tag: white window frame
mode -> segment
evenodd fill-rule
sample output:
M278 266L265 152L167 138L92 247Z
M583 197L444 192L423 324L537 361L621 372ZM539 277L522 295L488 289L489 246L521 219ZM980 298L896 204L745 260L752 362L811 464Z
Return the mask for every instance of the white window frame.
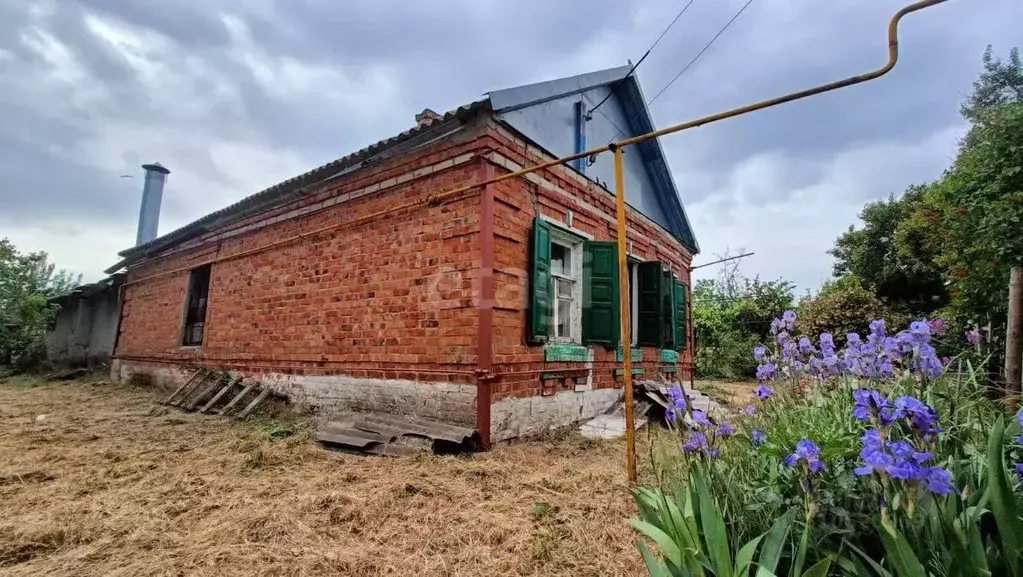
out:
M555 273L552 266L551 275L552 279L551 288L551 315L550 319L551 335L548 342L581 344L582 340L583 248L584 241L593 238L584 232L573 229L560 222L546 217L542 217L552 225L550 239L552 245L558 245L568 250L570 271L568 275ZM572 305L570 309L571 318L568 325L571 334L567 336L557 335L559 323L559 312L556 282L557 277L573 281L572 300Z
M630 276L629 289L631 294L630 303L630 346L635 347L638 343L638 314L639 310L638 305L639 294L638 287L638 269L639 261L630 261L627 268Z

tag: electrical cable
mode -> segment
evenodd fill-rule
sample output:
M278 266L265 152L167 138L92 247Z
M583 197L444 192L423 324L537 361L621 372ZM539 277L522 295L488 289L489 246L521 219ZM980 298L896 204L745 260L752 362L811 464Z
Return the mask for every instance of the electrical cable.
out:
M655 100L656 100L693 65L749 6L754 0L748 0L695 56L687 65L652 98L645 103L647 107L651 106ZM620 129L606 144L614 142L619 136L625 133Z
M657 38L638 61L630 69L623 77L616 82L616 85L630 76L649 55L652 51L674 25L688 9L692 5L695 0L689 0L689 1ZM592 109L588 112L598 111L601 106L609 99L614 90L613 87L606 96Z
M646 103L649 107L660 96L692 66L730 26L748 7L754 0L748 0L717 33L683 69L663 88L652 98Z

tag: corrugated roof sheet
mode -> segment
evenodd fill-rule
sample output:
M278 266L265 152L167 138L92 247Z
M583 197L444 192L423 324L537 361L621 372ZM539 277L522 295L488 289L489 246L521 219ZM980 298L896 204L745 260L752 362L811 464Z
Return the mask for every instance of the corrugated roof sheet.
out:
M437 120L413 127L397 135L377 142L360 150L249 196L233 204L206 215L195 221L150 241L119 252L124 259L108 269L107 273L114 272L149 253L185 240L214 228L210 225L223 226L223 221L242 217L246 212L254 209L265 210L268 206L289 200L296 194L300 194L308 187L322 182L377 156L421 136L430 136L434 133L449 128L452 121L459 121L484 108L489 108L489 99L481 99L461 106L445 113Z

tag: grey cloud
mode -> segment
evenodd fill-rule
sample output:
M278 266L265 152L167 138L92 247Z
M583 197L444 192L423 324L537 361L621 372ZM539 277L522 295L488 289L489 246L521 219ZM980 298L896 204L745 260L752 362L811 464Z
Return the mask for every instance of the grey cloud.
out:
M1015 33L1001 15L1013 11L1009 0L986 3L985 10L977 10L976 3L949 2L906 17L900 26L901 56L899 65L887 76L875 81L693 130L684 135L663 139L675 171L702 170L720 174L753 155L775 150L808 161L827 159L837 151L877 141L913 142L959 122L958 102L969 90L979 68L979 58L986 43L995 43L1007 52ZM690 72L654 105L654 115L664 125L859 73L883 64L887 54L884 33L888 17L902 2L857 3L840 2L827 6L815 3L816 12L805 11L806 18L772 23L764 5L755 4L732 26L719 41ZM694 54L712 31L701 31L700 41L685 40L673 45L680 53ZM685 200L695 200L718 191L713 188L684 190ZM766 54L762 57L756 46L736 41L744 37L758 38ZM772 51L767 34L775 34L785 49ZM646 75L643 82L657 87L667 81ZM729 9L719 4L719 13Z
M118 180L120 172L137 173L140 163L161 159L173 170L164 210L165 222L182 223L252 193L285 170L303 171L412 126L412 115L424 107L449 108L479 97L484 91L617 65L639 57L681 5L661 0L638 7L602 0L583 5L563 2L498 3L473 0L405 3L373 2L342 3L308 0L233 2L218 0L87 0L42 2L57 11L39 22L65 45L85 73L87 88L104 96L82 102L74 93L84 87L41 83L46 60L19 41L32 19L32 2L0 0L0 155L0 191L5 201L0 223L134 223L140 180ZM959 0L907 17L903 27L903 62L884 80L662 139L685 201L726 215L738 201L730 192L757 158L768 159L776 172L748 201L754 209L838 178L857 178L862 186L840 188L843 194L866 198L894 192L943 164L920 155L903 168L887 164L861 176L831 173L835 155L876 145L920 142L958 123L958 100L968 91L987 42L1006 52L1014 39L1011 14L1018 0L991 0L983 5ZM883 62L885 22L903 0L868 2L794 0L786 3L756 2L653 107L654 118L662 125L864 70ZM741 5L741 0L698 0L638 71L646 96L650 99ZM302 91L278 78L270 87L242 60L226 19L242 23L249 33L254 58L336 75L336 85ZM166 39L166 49L148 55L161 72L150 79L85 25L87 15ZM223 149L248 145L259 162L243 156L225 163Z

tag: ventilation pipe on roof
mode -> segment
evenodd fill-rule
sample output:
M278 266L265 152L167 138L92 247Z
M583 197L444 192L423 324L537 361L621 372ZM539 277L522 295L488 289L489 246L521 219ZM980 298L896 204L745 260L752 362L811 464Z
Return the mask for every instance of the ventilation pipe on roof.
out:
M441 119L441 115L429 108L425 108L421 113L415 115L415 119L418 127L430 124L436 120Z
M145 171L145 177L137 233L136 246L146 243L155 239L158 234L158 228L163 191L167 175L171 172L166 168L157 162L141 166Z

